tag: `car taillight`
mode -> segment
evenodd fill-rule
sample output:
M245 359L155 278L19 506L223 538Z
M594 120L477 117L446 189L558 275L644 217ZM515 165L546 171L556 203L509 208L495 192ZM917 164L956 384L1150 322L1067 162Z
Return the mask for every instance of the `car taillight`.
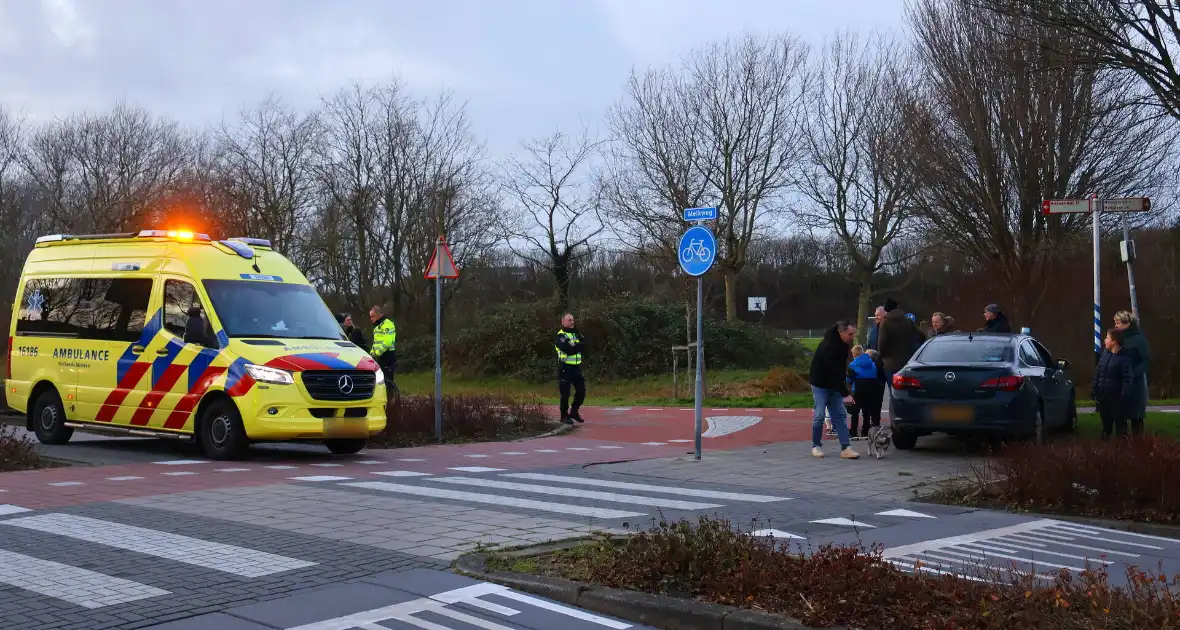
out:
M894 374L892 381L892 386L895 390L912 389L921 389L921 383L916 378L905 376L901 374Z
M980 387L981 389L990 390L995 390L1009 392L1016 391L1020 389L1024 381L1024 377L1016 375L1011 375L984 380Z

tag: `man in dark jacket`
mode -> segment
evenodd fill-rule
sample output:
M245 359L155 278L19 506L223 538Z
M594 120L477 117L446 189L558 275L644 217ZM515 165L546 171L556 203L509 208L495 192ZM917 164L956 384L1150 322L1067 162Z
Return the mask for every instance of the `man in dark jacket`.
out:
M367 348L367 343L362 332L355 326L350 314L342 313L336 315L337 320L346 336L350 342L362 349Z
M1007 317L996 304L989 304L985 309L984 316L986 323L986 332L993 333L1012 333L1012 329L1009 321Z
M1147 340L1141 330L1138 319L1130 311L1119 311L1114 318L1116 328L1123 332L1124 340L1123 348L1132 365L1133 391L1128 402L1132 433L1139 436L1143 433L1148 397L1148 386L1147 375L1151 359L1150 348Z
M941 312L935 312L931 318L931 324L933 331L933 336L938 336L957 332L957 329L950 318L945 314Z
M836 432L841 446L841 458L856 459L860 455L851 448L847 422L847 415L843 399L850 394L847 381L847 368L851 345L856 333L856 325L850 321L844 320L826 331L812 358L809 374L809 382L812 388L814 403L813 427L812 432L813 443L812 456L823 457L822 439L825 410L830 419L831 425Z
M899 304L894 299L888 299L885 304L886 313L884 322L881 326L878 351L886 371L886 376L888 380L907 363L924 340L922 333L913 321L899 308Z
M1125 336L1123 331L1116 328L1108 330L1104 342L1105 349L1099 360L1092 382L1091 394L1097 405L1102 424L1102 439L1109 439L1113 427L1117 436L1127 436L1127 418L1131 416L1135 387L1133 376L1132 360L1124 348Z

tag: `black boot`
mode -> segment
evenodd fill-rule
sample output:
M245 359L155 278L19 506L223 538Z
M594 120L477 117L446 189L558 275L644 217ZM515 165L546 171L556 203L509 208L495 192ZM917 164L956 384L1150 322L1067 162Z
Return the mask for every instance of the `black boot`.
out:
M570 416L579 423L583 423L584 419L580 415L579 410L575 409L571 411Z
M561 416L561 422L568 425L572 425L573 421L568 414L563 413Z

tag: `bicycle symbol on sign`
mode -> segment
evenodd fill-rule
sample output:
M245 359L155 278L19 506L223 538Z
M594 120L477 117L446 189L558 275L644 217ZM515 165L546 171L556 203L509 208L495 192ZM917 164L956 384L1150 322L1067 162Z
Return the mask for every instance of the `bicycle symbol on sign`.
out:
M691 262L694 255L702 262L708 262L712 253L704 244L703 239L692 239L688 247L681 251L682 260L686 263Z

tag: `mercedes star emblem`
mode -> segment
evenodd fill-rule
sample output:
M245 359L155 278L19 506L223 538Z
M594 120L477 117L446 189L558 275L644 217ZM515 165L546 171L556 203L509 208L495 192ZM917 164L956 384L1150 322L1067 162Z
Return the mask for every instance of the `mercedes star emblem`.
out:
M952 372L947 372L944 377L946 381L951 382L955 381L956 375Z
M339 391L344 394L349 394L353 392L355 384L352 377L348 375L342 375L337 382Z

